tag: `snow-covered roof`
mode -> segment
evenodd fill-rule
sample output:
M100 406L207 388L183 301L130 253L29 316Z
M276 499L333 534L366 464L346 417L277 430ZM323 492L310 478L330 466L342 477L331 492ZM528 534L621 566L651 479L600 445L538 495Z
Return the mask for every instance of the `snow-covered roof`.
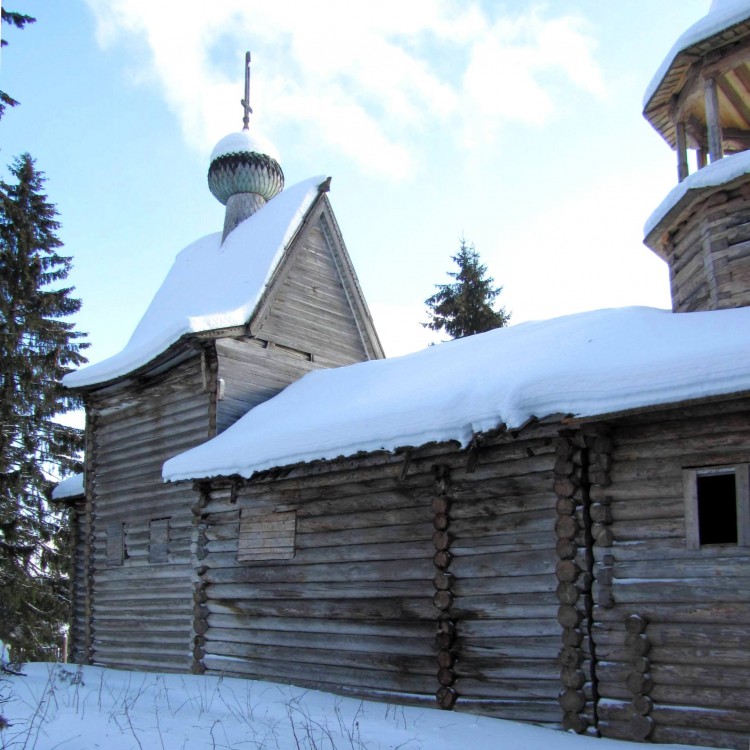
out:
M80 496L84 494L84 475L81 473L72 475L64 479L53 489L52 496L52 500L61 500Z
M311 372L272 399L256 407L221 435L166 462L162 474L167 481L236 474L249 478L255 471L314 460L351 456L360 451L388 450L453 439L466 446L474 435L503 425L516 429L532 419L559 414L587 417L750 390L750 308L680 314L640 306L583 313L540 322L529 322L431 347L421 352L388 360L374 360L337 369Z
M652 79L645 93L643 104L645 108L658 89L667 72L679 54L693 46L728 29L733 26L750 18L750 0L714 0L711 5L708 14L690 27L679 37L665 58Z
M219 141L214 148L210 156L210 163L220 156L246 152L264 154L271 157L280 163L280 157L276 148L269 140L257 133L251 134L249 130L244 130L232 133L226 136Z
M212 234L196 241L181 251L124 349L113 357L68 374L62 381L68 387L82 387L98 384L123 376L146 364L164 352L184 335L243 325L251 316L288 244L293 237L318 194L318 188L325 178L317 176L286 189L243 222L221 244L221 233Z
M644 227L644 236L648 236L661 222L667 215L689 192L705 188L724 185L742 176L750 173L750 151L744 151L720 159L693 173L672 189L648 219Z

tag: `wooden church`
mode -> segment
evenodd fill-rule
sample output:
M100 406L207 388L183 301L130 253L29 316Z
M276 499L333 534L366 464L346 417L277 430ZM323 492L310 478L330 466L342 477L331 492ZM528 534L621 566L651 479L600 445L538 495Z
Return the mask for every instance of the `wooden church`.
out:
M178 670L269 679L389 701L413 702L539 723L612 738L747 748L750 733L750 149L750 3L714 0L709 14L679 38L647 91L644 115L677 153L679 183L647 222L646 243L669 264L674 311L634 309L600 311L490 332L385 361L325 192L328 183L316 179L283 191L279 162L246 131L219 142L212 156L208 183L227 209L226 229L184 250L122 355L70 375L65 383L82 391L88 404L85 494L74 499L78 533L74 642L78 660L113 667ZM689 174L687 153L695 150L697 169ZM203 298L189 287L199 277Z
M191 552L196 497L189 485L164 484L161 467L167 459L220 433L247 411L313 369L338 366L384 356L327 195L329 180L318 177L283 191L284 177L271 146L252 136L247 128L220 141L212 153L208 179L210 190L226 207L225 231L202 239L181 253L123 353L69 375L65 383L83 394L86 406L85 498L76 505L78 549L72 649L76 659L113 666L186 671L192 664L194 556Z

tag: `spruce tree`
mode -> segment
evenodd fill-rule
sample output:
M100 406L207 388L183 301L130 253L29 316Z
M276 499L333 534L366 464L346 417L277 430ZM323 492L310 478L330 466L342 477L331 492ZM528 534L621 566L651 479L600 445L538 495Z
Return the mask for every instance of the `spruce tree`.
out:
M22 30L28 23L34 23L36 19L30 16L16 12L7 10L4 8L0 8L0 26L5 25L11 25ZM0 119L3 116L6 106L16 106L20 103L5 92L0 89ZM0 40L0 47L6 47L8 43L4 38Z
M79 310L81 302L71 296L72 288L63 285L71 267L71 259L58 253L56 210L43 193L44 177L27 153L16 160L10 168L12 182L0 181L0 593L0 639L11 645L13 658L18 661L53 659L63 624L68 620L68 588L66 573L68 532L64 515L48 501L54 476L81 470L80 455L83 446L81 431L56 423L55 416L80 406L79 401L62 387L60 380L68 370L86 361L80 352L86 345L72 323L63 320Z
M458 338L507 326L512 315L502 307L495 311L493 305L503 287L493 287L494 278L486 276L487 268L480 261L480 257L473 244L469 247L462 237L459 252L451 258L458 265L458 271L447 273L455 280L453 283L436 285L438 291L426 300L430 321L421 325L436 331L444 330L452 338Z

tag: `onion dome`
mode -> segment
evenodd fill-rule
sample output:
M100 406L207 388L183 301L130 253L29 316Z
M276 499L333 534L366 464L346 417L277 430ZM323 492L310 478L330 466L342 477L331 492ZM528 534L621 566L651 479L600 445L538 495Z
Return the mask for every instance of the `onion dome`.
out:
M278 161L278 154L272 144L259 136L250 134L249 129L227 135L220 140L212 151L208 177L208 184L212 194L225 206L231 196L242 193L259 195L266 201L274 197L284 188L284 175Z

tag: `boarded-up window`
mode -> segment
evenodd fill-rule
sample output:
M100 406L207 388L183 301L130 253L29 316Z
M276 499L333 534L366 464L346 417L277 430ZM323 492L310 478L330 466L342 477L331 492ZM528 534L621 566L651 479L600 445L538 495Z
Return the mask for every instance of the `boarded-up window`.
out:
M106 541L107 563L108 567L122 566L124 558L124 524L121 522L115 522L107 525L106 530Z
M686 535L688 548L695 549L711 544L750 546L750 481L748 464L687 469L684 474Z
M149 563L162 563L168 561L169 541L169 518L151 520L149 524Z
M244 510L241 517L238 552L238 561L243 562L270 560L283 560L293 558L295 553L296 511L289 511L275 512L261 515Z

